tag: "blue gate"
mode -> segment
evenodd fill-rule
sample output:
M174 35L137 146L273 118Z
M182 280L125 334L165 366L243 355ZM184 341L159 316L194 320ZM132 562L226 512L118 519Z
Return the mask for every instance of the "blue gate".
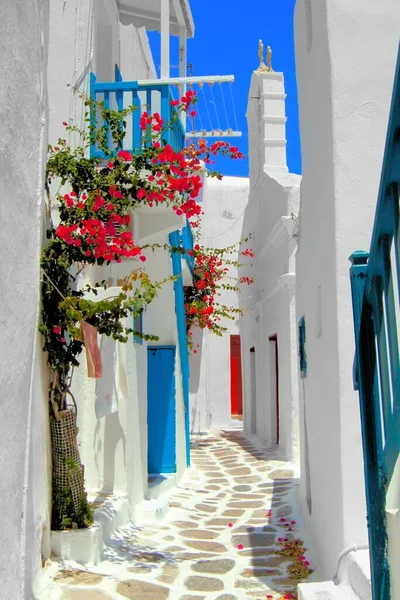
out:
M400 289L400 253L399 206L400 184L400 54L399 50L379 193L371 244L370 253L357 251L350 258L352 265L350 270L356 346L354 377L355 388L359 391L364 460L366 494L373 600L390 600L390 580L385 509L387 492L400 451L400 386L398 321Z
M148 474L172 473L176 472L176 409L175 386L175 346L154 346L148 348L148 414L147 418L148 424Z

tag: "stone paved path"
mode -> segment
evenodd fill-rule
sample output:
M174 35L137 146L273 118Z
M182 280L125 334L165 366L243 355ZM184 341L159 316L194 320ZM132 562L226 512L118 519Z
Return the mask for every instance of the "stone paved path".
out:
M60 565L49 589L43 599L62 600L230 600L295 597L296 584L287 575L288 559L278 554L280 547L277 543L279 536L295 540L297 526L293 518L295 481L292 470L285 468L285 464L253 446L240 431L213 431L209 436L195 439L192 444L193 467L188 471L179 487L170 497L170 511L161 523L141 528L130 526L118 531L105 550L105 560L98 566L84 571Z

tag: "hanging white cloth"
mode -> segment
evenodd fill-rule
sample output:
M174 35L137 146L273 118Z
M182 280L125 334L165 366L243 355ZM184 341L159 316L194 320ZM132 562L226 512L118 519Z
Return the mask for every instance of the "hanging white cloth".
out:
M100 350L103 368L103 373L101 378L96 381L96 393L95 410L97 419L111 414L118 411L118 403L122 400L128 398L129 392L125 368L125 362L121 354L120 343L116 341L110 336L102 335Z

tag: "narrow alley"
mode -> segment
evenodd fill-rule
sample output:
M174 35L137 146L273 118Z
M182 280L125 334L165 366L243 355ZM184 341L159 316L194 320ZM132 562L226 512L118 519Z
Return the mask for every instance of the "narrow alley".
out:
M223 600L296 598L296 588L298 568L307 570L309 564L303 550L295 549L282 554L282 540L294 541L298 536L294 500L296 484L295 474L286 464L275 458L273 452L256 448L239 430L214 431L208 435L196 438L192 442L193 466L186 473L180 485L169 497L169 510L165 518L153 525L139 528L131 525L118 531L105 548L103 563L84 571L78 564L61 564L51 561L46 570L49 578L46 586L36 597L41 600L122 600L126 598L140 600ZM292 559L286 555L292 552Z

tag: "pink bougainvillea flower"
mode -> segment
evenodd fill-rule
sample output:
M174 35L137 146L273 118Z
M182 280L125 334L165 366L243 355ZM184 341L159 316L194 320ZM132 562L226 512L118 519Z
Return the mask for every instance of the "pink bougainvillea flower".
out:
M228 526L229 527L233 527L233 523L229 523Z
M173 106L175 106L179 105L179 101L177 100L173 100L169 103Z
M285 523L286 522L286 518L282 517L281 517L279 521L282 523Z
M113 169L114 167L114 163L111 161L110 160L107 164L107 168L109 169Z
M304 562L303 560L303 565L307 567L310 565L310 562L306 560Z
M68 125L68 123L64 121L62 124L63 124L63 126L67 127Z
M54 326L53 329L53 333L57 334L55 335L60 335L62 330L60 326Z
M296 524L296 522L297 521L293 520L292 519L291 524Z
M59 341L62 343L66 343L66 339L64 337L60 337L62 338L59 338Z
M137 196L138 199L143 199L146 195L147 193L145 189L144 188L140 188L137 192L136 196Z
M195 110L193 110L190 112L190 116L195 117L196 115L197 114Z
M143 262L147 261L146 260L146 257L142 255L138 258Z
M238 550L243 550L244 548L245 547L241 544L240 543L237 547Z

